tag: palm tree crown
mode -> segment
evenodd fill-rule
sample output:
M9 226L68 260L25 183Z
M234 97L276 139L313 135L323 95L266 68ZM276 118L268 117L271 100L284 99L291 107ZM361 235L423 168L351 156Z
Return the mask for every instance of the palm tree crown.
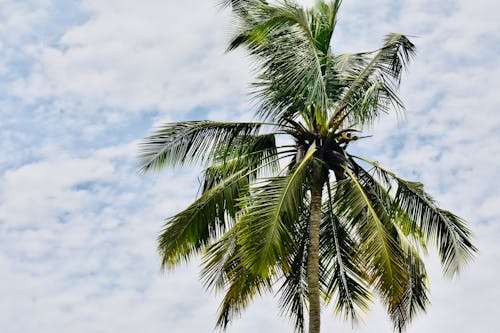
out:
M417 312L424 310L428 302L427 274L419 253L430 243L437 247L446 275L454 275L476 250L471 241L471 233L462 219L443 209L424 190L422 184L405 180L371 160L349 154L350 143L361 138L361 131L382 113L394 109L403 112L403 104L396 94L402 73L416 49L406 35L388 34L381 48L373 52L336 55L331 51L331 41L341 1L318 1L313 8L303 9L290 0L271 5L265 0L237 1L230 1L235 18L236 33L228 49L244 46L256 61L258 72L252 95L258 103L258 115L261 121L240 123L205 121L190 121L164 124L141 143L141 164L144 171L200 163L205 166L200 197L184 210L168 220L158 240L164 268L171 267L198 254L203 256L202 278L206 286L224 292L217 325L223 328L256 296L278 287L281 310L293 318L296 330L301 333L305 328L305 312L309 311L309 333L320 331L320 302L332 303L335 311L355 321L361 311L366 310L375 293L381 298L397 330L401 331ZM279 136L290 137L289 144L276 145Z

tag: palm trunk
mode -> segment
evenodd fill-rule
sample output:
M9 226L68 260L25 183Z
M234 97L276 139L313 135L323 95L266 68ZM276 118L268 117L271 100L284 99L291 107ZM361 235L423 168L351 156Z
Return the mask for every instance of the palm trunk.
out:
M320 333L320 320L321 310L319 290L319 239L321 216L322 190L323 182L318 180L314 184L311 190L310 225L309 223L309 245L307 263L308 298L309 304L309 333Z

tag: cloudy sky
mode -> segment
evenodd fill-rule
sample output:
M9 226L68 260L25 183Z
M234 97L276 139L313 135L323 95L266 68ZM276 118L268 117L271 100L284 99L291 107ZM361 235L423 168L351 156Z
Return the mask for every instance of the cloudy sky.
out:
M196 195L198 183L197 170L170 170L149 176L139 175L136 158L138 141L161 122L201 118L225 120L250 119L247 84L251 81L250 62L243 52L223 53L231 31L230 13L216 8L217 0L106 0L0 0L0 281L0 331L8 333L97 332L213 332L219 296L201 289L196 262L167 274L160 271L155 241L165 218L186 206ZM480 254L456 280L443 280L436 256L431 252L427 261L431 278L432 306L412 324L408 332L499 333L500 287L496 279L500 273L500 194L500 117L497 110L500 103L500 32L498 0L372 0L345 0L333 44L334 52L373 50L388 31L414 35L419 52L404 80L401 92L407 106L407 119L385 116L373 129L375 137L356 148L408 179L422 181L442 206L469 220ZM291 325L280 315L273 295L257 300L227 332L291 332ZM355 329L335 317L329 307L323 310L324 332L390 332L391 326L377 304Z

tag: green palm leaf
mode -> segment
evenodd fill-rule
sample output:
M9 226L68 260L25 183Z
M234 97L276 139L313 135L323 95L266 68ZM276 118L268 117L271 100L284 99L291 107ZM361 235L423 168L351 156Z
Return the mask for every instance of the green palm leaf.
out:
M205 170L201 196L185 210L170 218L165 225L164 229L159 238L159 248L162 255L162 267L173 266L181 259L187 260L193 253L198 253L213 239L224 232L233 222L239 209L238 200L248 194L249 184L256 175L264 169L274 170L277 166L279 156L276 150L274 136L270 135L245 136L246 142L239 148L235 154L226 154L226 150L234 153L232 149L224 149L223 156L218 155L216 159L223 162L211 166Z
M168 219L163 230L158 239L158 248L162 257L162 267L166 268L173 266L181 260L188 260L192 255L200 252L217 235L224 232L232 223L231 219L226 213L226 207L230 206L234 207L235 200L240 197L242 189L248 188L247 169L242 169L217 184L205 192L193 203L185 210Z
M409 278L403 295L397 305L391 309L390 314L395 329L399 332L404 331L408 324L415 316L418 312L425 312L426 307L429 303L428 293L429 291L427 284L427 274L423 263L419 256L416 252L408 251L406 259L406 267Z
M415 47L406 36L399 34L389 34L384 41L384 46L370 59L370 53L347 54L339 56L334 60L338 70L331 73L338 76L337 80L345 84L345 89L337 98L337 107L329 121L330 126L342 123L343 119L348 119L350 123L371 124L381 111L386 111L390 105L403 111L404 106L396 94L400 81L402 72L415 52Z
M272 282L270 278L263 278L243 266L241 262L239 254L240 248L237 241L237 225L229 230L216 242L209 247L203 259L203 268L201 274L205 287L209 288L213 288L217 291L224 290L225 295L220 306L216 326L225 329L233 319L241 313L256 295L260 295L271 290Z
M235 226L230 229L217 241L208 247L206 252L203 257L201 275L205 287L209 289L215 289L215 291L220 291L228 285L229 279L232 269L239 264L238 256L238 250L236 226Z
M342 182L343 195L339 202L339 212L343 214L357 230L360 238L360 257L365 264L370 283L378 292L389 309L395 306L404 292L408 279L404 259L404 254L399 243L389 216L379 197L374 192L374 188L369 186L365 187L360 181L348 168L343 167L348 177L348 181Z
M297 6L291 2L284 2L276 6L272 6L260 1L254 1L245 7L245 13L241 16L239 32L230 45L230 50L244 44L256 58L262 70L257 83L255 97L262 102L260 115L278 122L300 111L303 118L310 127L320 124L324 124L327 116L328 102L325 84L323 77L326 70L331 36L334 29L340 1L336 1L332 3L318 3L314 8L307 10Z
M433 240L438 248L445 274L451 276L457 274L463 264L470 260L477 249L472 245L471 240L472 233L466 226L464 220L448 211L438 208L432 197L424 191L422 183L410 182L398 179L398 190L396 196L396 200L399 206L406 211L417 224L424 234L431 240Z
M382 167L376 163L365 159L361 159L373 166L388 177L392 178L397 183L397 191L395 197L395 202L402 210L406 212L411 219L427 239L433 241L436 245L439 251L445 274L451 276L459 272L461 266L472 258L477 249L471 242L472 234L465 224L465 221L453 214L438 207L435 201L429 194L425 192L421 183L407 181L398 177L393 173Z
M185 121L187 122L170 123L164 124L150 136L145 138L140 145L140 163L143 171L158 170L165 166L180 166L186 163L207 162L214 156L211 153L213 149L217 148L218 152L225 144L230 146L235 137L241 136L250 135L258 132L263 123L239 123L204 121Z
M239 228L239 238L242 248L242 259L246 267L264 276L271 274L271 269L277 262L285 260L287 252L293 245L290 224L296 221L301 212L303 199L306 193L304 185L308 183L308 172L314 159L315 149L311 149L300 163L287 176L277 176L256 184L251 188L248 196L244 198L241 204L246 210L238 219Z
M343 314L345 319L350 318L353 322L357 322L359 312L366 311L371 300L371 294L365 281L366 279L364 272L363 262L358 258L359 245L351 235L352 231L342 224L335 214L330 185L328 185L328 200L324 203L323 208L320 242L321 254L321 263L324 271L323 286L325 296L327 303L335 298L335 311Z
M270 278L264 278L259 275L254 273L242 265L238 265L232 269L230 279L225 296L220 306L216 325L224 330L234 317L238 316L245 307L252 301L255 296L271 290L272 284Z
M230 144L223 142L222 147L214 148L213 155L214 163L205 169L203 186L202 191L204 192L228 176L243 169L249 170L249 180L250 182L262 176L275 174L279 169L279 159L289 156L285 152L278 153L274 134L262 134L260 135L245 135L235 137Z
M427 275L424 267L414 243L410 241L413 238L418 239L422 236L422 232L413 222L409 220L409 216L402 210L386 188L366 171L358 166L358 173L360 178L368 192L372 201L376 202L376 206L380 209L384 211L384 215L389 217L391 222L389 228L393 236L398 242L403 254L404 258L407 279L405 288L403 293L393 295L394 298L388 304L388 311L395 327L400 333L408 325L418 311L425 311L425 307L428 303ZM390 185L387 177L382 177L383 182Z
M279 302L282 313L287 313L293 320L295 331L299 333L304 332L305 317L304 319L307 303L307 296L308 292L307 283L307 268L308 246L308 237L304 237L308 232L308 222L309 210L305 209L302 213L300 220L296 224L296 228L293 233L294 241L296 246L293 252L288 258L288 260L282 269L283 271L284 281L278 291L281 295Z

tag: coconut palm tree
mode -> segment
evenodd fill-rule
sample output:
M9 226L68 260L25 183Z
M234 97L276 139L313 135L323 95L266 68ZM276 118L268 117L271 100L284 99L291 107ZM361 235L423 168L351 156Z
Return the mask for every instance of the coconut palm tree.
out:
M144 171L194 164L204 165L200 195L189 207L168 219L158 241L163 267L170 268L197 255L203 258L202 278L205 286L225 293L216 325L223 328L248 305L255 296L278 289L281 311L291 317L298 332L304 332L306 311L310 333L320 332L320 303L333 304L334 311L354 321L367 309L375 294L380 297L397 331L402 331L412 318L428 304L427 275L420 254L430 244L437 247L446 275L454 275L476 250L471 241L471 233L462 219L438 206L420 183L405 180L373 161L350 153L350 148L356 140L364 139L361 132L383 112L403 110L403 105L396 93L402 73L415 50L410 40L402 34L391 34L386 37L381 48L372 52L336 55L332 52L331 41L341 1L317 2L313 8L305 9L290 1L270 4L263 0L235 1L236 33L228 48L245 47L254 58L258 69L253 95L258 105L258 122L188 121L164 124L141 143L141 164Z

